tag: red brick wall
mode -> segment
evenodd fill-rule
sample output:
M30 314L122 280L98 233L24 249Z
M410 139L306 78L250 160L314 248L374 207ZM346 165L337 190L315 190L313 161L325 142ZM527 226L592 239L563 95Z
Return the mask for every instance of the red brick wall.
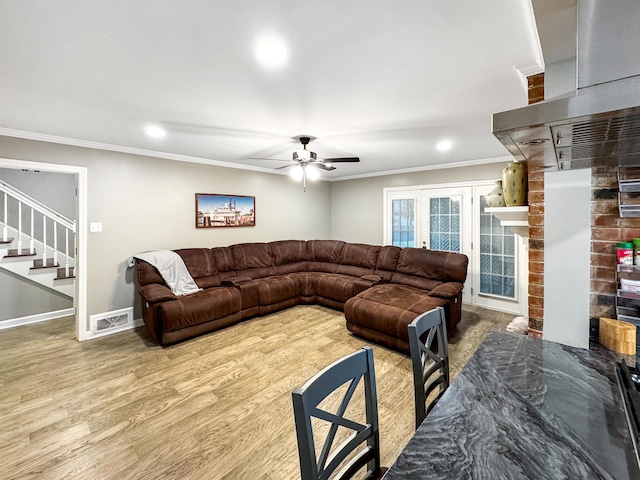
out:
M528 169L529 239L529 276L528 299L529 335L541 337L542 335L544 312L544 171L541 167L529 162ZM544 100L544 73L527 77L528 85L528 103L532 104Z
M539 102L544 100L544 73L537 74L527 77L528 89L528 103L530 104Z
M529 277L528 298L529 334L535 336L541 336L543 327L544 307L544 170L531 165L528 170L529 234Z
M594 337L598 329L599 317L616 318L615 309L615 296L617 287L616 276L616 242L629 240L640 237L640 218L623 218L619 217L618 198L618 180L616 170L610 167L593 167L592 172L591 185L592 193L591 216L591 268L590 291L590 311L591 333Z

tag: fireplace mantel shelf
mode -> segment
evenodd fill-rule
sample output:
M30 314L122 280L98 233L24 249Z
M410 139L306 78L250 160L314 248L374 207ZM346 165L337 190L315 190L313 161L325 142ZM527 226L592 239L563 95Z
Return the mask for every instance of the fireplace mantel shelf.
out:
M529 210L529 206L517 206L513 207L486 207L485 212L490 213L497 217L500 221L502 226L510 227L513 232L514 233L523 237L528 237L529 233L528 214Z

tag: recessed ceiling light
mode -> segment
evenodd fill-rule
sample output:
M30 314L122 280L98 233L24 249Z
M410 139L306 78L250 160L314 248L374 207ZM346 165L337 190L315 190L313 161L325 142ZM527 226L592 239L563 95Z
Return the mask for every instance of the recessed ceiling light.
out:
M255 51L258 60L266 67L274 68L282 66L287 61L288 57L287 49L283 43L279 41L271 40L259 43Z
M453 146L453 143L449 140L442 140L438 142L436 146L437 150L442 151L446 151L450 150Z
M159 126L154 125L150 125L144 128L144 130L147 135L153 138L159 138L157 139L164 138L166 135L166 130L163 128Z

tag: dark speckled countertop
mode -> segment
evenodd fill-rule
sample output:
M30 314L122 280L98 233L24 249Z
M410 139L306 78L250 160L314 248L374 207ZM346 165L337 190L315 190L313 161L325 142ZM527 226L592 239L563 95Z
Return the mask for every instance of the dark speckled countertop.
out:
M640 479L640 475L614 372L614 361L619 357L599 346L585 350L515 334L492 332L485 340L462 370L385 476L383 480L410 479L617 479Z

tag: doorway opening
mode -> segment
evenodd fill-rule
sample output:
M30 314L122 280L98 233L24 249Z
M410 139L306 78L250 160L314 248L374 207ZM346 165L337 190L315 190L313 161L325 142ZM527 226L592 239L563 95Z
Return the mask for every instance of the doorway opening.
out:
M87 167L72 166L20 160L0 158L0 168L31 170L43 172L65 173L75 175L77 192L76 201L76 234L75 257L75 295L74 299L75 317L75 332L77 340L82 341L86 339L88 328L86 310L86 300L87 286L86 282L87 260L87 240L86 236L87 212Z

